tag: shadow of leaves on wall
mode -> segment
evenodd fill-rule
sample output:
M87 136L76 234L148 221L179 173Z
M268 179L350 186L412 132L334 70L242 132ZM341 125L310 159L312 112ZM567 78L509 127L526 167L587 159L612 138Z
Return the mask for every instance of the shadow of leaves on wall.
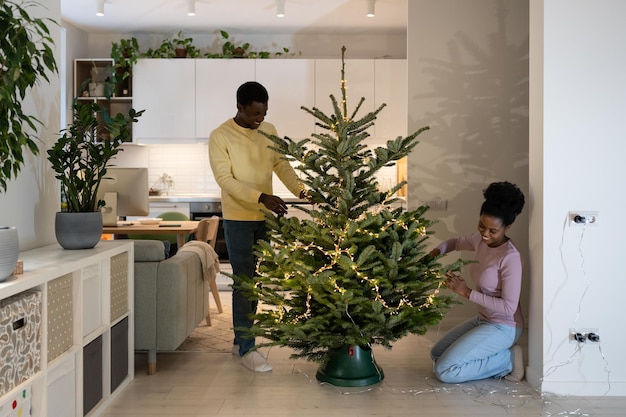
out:
M428 79L427 92L413 96L410 100L425 104L426 111L411 123L415 126L430 125L426 163L422 155L414 158L415 166L409 160L409 196L413 195L422 200L437 198L448 199L452 208L468 208L462 212L454 212L454 225L446 225L453 230L444 231L439 228L442 238L458 233L472 232L467 225L475 224L482 199L482 191L491 181L504 180L515 182L525 191L528 187L528 88L529 42L527 33L522 41L513 44L507 37L507 20L519 18L512 16L507 6L511 1L499 0L495 5L496 30L483 39L474 39L462 31L456 32L446 44L447 59L423 58L419 60L420 76ZM418 153L421 145L413 152Z

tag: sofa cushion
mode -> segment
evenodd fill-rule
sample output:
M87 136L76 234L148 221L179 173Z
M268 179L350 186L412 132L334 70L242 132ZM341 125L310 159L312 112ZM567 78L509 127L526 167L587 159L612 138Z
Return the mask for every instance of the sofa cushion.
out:
M134 262L159 262L165 259L165 254L164 245L162 241L154 240L134 240Z

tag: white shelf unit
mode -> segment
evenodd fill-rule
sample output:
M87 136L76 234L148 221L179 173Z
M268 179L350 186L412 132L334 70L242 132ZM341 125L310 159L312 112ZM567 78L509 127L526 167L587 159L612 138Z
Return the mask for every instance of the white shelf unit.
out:
M74 66L73 89L74 96L77 100L85 103L90 102L94 102L106 110L111 118L120 113L127 115L133 104L131 76L125 80L120 82L115 88L110 85L109 97L106 94L104 88L112 74L114 70L114 60L105 58L92 59L90 58L79 58L74 60ZM92 80L92 69L97 68L97 80ZM106 136L107 133L104 130L100 132ZM95 89L94 84L100 85ZM128 84L122 86L122 83Z
M134 277L133 271L134 247L131 241L101 241L91 250L65 250L56 244L20 253L20 259L24 264L24 273L0 283L0 301L33 290L41 293L40 315L40 366L37 372L8 391L0 393L0 409L23 391L30 395L30 415L34 417L64 417L97 416L134 377L134 332L133 299ZM92 351L89 347L96 340L102 348Z

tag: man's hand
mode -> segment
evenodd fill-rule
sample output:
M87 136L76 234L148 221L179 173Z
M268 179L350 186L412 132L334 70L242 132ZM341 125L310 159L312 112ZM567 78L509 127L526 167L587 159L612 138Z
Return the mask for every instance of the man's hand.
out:
M279 216L283 216L283 215L287 214L287 208L286 204L280 197L272 195L268 195L262 192L258 201L264 205L267 209L275 213Z

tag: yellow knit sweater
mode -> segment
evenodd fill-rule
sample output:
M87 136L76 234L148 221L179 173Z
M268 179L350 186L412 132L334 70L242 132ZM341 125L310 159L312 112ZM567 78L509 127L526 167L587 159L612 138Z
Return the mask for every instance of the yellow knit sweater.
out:
M235 123L233 119L229 119L212 132L209 139L209 160L216 181L221 188L222 208L223 218L229 220L264 220L264 215L261 210L264 206L257 201L262 193L273 195L272 172L276 173L278 177L295 196L299 196L300 192L303 188L296 173L290 164L279 154L268 147L274 143L254 129L243 128ZM271 134L277 135L276 127L267 122L263 122L258 129Z

